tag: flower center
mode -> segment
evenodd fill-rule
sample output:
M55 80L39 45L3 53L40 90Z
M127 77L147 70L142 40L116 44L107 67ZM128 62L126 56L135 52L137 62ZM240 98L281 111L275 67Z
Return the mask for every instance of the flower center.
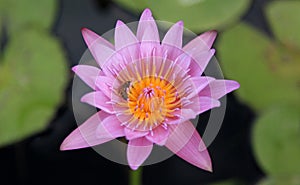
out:
M161 125L167 129L167 122L174 119L180 118L180 111L182 107L191 102L186 98L192 90L192 86L190 81L190 77L187 70L182 69L175 61L169 60L167 58L167 53L162 57L153 57L142 59L136 62L121 64L112 64L106 68L108 74L110 73L116 80L112 88L112 103L117 116L122 125L133 130L144 131L151 131L156 127Z
M136 125L134 126L142 126L146 129L150 129L160 124L168 117L173 117L172 113L175 109L180 107L180 100L177 92L174 86L170 83L165 80L158 77L153 77L149 76L151 77L146 77L141 80L134 83L129 87L128 96L128 105L130 112L140 125Z

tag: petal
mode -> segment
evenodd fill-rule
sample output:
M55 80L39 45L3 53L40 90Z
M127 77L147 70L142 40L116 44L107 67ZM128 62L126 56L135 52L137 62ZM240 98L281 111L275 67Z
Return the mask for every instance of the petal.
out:
M125 133L125 136L127 140L130 140L146 136L149 132L148 131L144 131L134 130L130 128L126 128L124 129Z
M147 135L146 136L147 139L152 142L161 146L163 146L166 142L169 135L169 129L167 128L161 127L163 126L159 126L157 127L151 132Z
M180 55L175 59L176 64L180 66L181 68L185 70L186 68L187 70L190 65L191 60L190 56L185 53L184 53Z
M191 41L186 45L183 48L183 50L191 55L194 55L201 52L209 50L211 48L214 41L217 35L217 32L215 31L209 31L202 34Z
M101 125L101 122L110 115L104 112L100 111L99 111L88 119L70 134L63 142L60 147L60 150L69 150L83 148L92 146L104 143L111 140L113 138L98 138L96 134L96 130L99 125Z
M118 119L115 115L111 115L103 120L102 122L103 123L98 126L96 131L97 137L102 139L105 138L114 138L121 137L125 135L124 131L124 127L123 127Z
M113 84L113 80L110 78L106 76L98 76L95 83L96 83L97 89L99 89L101 91L109 98L111 97L111 92L112 92L110 88L110 86L111 88Z
M115 46L116 50L119 50L128 46L138 43L138 41L136 37L128 27L127 25L122 22L123 21L118 20L116 25L115 32Z
M200 67L197 62L194 61L196 60L191 60L189 68L189 70L188 74L191 76L201 76L201 75L203 71Z
M105 63L114 53L115 52L114 49L113 45L107 41L103 38L91 31L85 28L82 29L82 34L87 45L93 56L100 67L102 68Z
M211 97L215 99L218 99L231 92L234 90L238 89L240 86L238 82L231 80L214 80L205 88L199 93L199 96L207 96Z
M115 46L116 50L122 57L123 62L126 64L130 63L139 59L140 53L139 54L140 50L139 51L140 44L136 37L128 27L127 25L122 22L123 21L118 20L116 25L115 32Z
M184 108L188 109L192 109L196 114L197 115L202 113L213 108L221 106L220 105L220 101L217 100L210 97L200 96L196 96L191 99L192 102L194 102L190 104L184 107Z
M178 110L177 110L172 113L175 117L176 118L167 118L169 119L165 122L168 124L178 124L184 122L188 120L193 119L197 116L197 114L194 110L185 108L182 109Z
M215 53L215 51L216 50L212 49L211 50L195 54L191 56L193 60L198 66L200 70L200 71L197 72L200 73L196 75L201 75L204 71L209 62ZM192 66L189 67L192 68Z
M94 90L96 89L96 80L100 73L101 72L99 68L87 65L76 65L78 66L74 66L72 69L79 77L82 80L89 86Z
M192 92L186 97L189 99L196 95L208 85L211 81L215 80L215 79L211 77L202 76L199 76L195 77L191 77L192 83L193 81L194 88L193 92Z
M83 28L81 31L85 41L88 46L94 45L92 44L98 40L100 41L100 43L107 47L112 48L110 49L114 49L114 46L109 42L97 34L90 30L86 28Z
M114 114L115 112L111 103L110 104L110 100L103 92L99 91L93 91L93 92L85 94L81 99L82 102L87 103L104 111L111 114Z
M147 9L144 10L140 18L137 30L137 39L140 41L148 41L155 42L159 43L160 41L158 29L155 21L152 16L151 10L147 8Z
M145 138L144 137L135 139L129 141L127 151L127 157L129 165L132 168L130 169L136 170L147 158L150 154L152 150L153 146L152 142L149 141Z
M181 21L179 21L170 28L166 34L163 40L162 41L162 45L167 45L172 46L176 48L182 48L182 44L183 28L183 22Z
M212 171L212 169L211 160L208 151L204 148L206 148L199 134L190 121L188 121L183 123L176 125L171 126L172 131L165 145L168 149L175 153L178 156L190 163L200 168L208 171ZM199 151L200 146L203 150Z

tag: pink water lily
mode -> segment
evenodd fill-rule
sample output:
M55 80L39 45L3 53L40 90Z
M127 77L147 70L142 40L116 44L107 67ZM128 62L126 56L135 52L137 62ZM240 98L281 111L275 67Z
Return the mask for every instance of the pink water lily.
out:
M101 110L87 120L69 135L61 145L61 150L67 150L88 147L104 143L119 137L124 137L128 140L127 157L129 166L135 170L145 161L150 154L154 144L166 147L178 156L190 163L205 170L212 171L211 159L205 146L194 126L189 120L210 109L220 106L219 98L240 87L237 82L230 80L217 79L203 75L204 70L215 52L211 47L216 37L216 31L211 31L201 34L182 48L183 22L179 21L170 28L161 41L157 27L150 10L146 9L142 14L137 29L136 36L123 22L118 21L115 28L114 45L86 28L81 31L88 47L100 68L87 65L76 65L73 70L93 91L84 95L81 100Z

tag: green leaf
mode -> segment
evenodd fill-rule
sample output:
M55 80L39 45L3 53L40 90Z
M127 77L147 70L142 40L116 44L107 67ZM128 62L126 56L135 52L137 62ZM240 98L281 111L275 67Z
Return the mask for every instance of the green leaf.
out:
M270 44L267 50L266 56L266 60L267 64L274 74L279 77L285 80L286 82L291 84L291 86L299 86L300 80L300 52L297 51L284 46L285 45L279 44L277 44L273 43L275 44Z
M128 9L132 11L139 12L143 11L143 9L147 8L147 4L145 3L148 3L143 1L143 0L114 0L115 2Z
M300 110L291 106L288 107L284 106L279 107L271 109L264 114L259 117L255 124L253 132L253 144L255 152L256 158L261 166L267 174L272 176L285 175L295 175L300 174L300 162L299 158L300 154Z
M9 5L9 0L0 0L0 18L2 15L3 17Z
M270 177L266 179L265 179L259 183L257 184L260 185L299 185L300 183L300 177L298 176L281 176L279 177Z
M47 34L31 29L25 29L17 35L12 35L4 53L4 57L0 67L0 102L2 109L0 109L0 146L18 141L44 129L53 116L58 106L62 99L67 78L66 63L62 48L56 40Z
M258 111L262 111L271 106L289 103L300 106L300 99L299 86L295 79L290 77L286 77L283 75L279 75L279 72L274 68L277 58L282 56L273 51L278 51L276 43L272 41L261 33L245 23L240 23L224 33L220 37L218 45L218 52L221 65L226 77L237 80L242 85L236 92L243 101Z
M281 42L285 44L289 47L296 48L300 51L300 23L299 19L300 15L300 1L277 1L270 3L267 7L266 12L266 16L275 35Z
M198 32L209 29L217 29L222 28L227 25L238 20L243 14L250 5L250 0L188 0L166 0L160 1L138 0L114 0L117 2L134 11L138 12L142 11L146 7L151 9L156 19L164 21L176 22L180 20L184 21L185 26L193 31Z
M9 32L19 32L26 27L38 27L46 29L50 29L55 18L55 15L57 7L57 2L54 0L46 0L42 1L30 0L7 0L2 2L6 2L6 8L5 12L8 19L7 25L8 23Z

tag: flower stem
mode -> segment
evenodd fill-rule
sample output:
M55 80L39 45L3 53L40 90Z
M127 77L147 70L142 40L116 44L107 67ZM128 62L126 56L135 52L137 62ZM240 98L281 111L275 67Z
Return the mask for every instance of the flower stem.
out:
M129 179L129 185L142 185L142 167L140 167L136 170L130 170Z

